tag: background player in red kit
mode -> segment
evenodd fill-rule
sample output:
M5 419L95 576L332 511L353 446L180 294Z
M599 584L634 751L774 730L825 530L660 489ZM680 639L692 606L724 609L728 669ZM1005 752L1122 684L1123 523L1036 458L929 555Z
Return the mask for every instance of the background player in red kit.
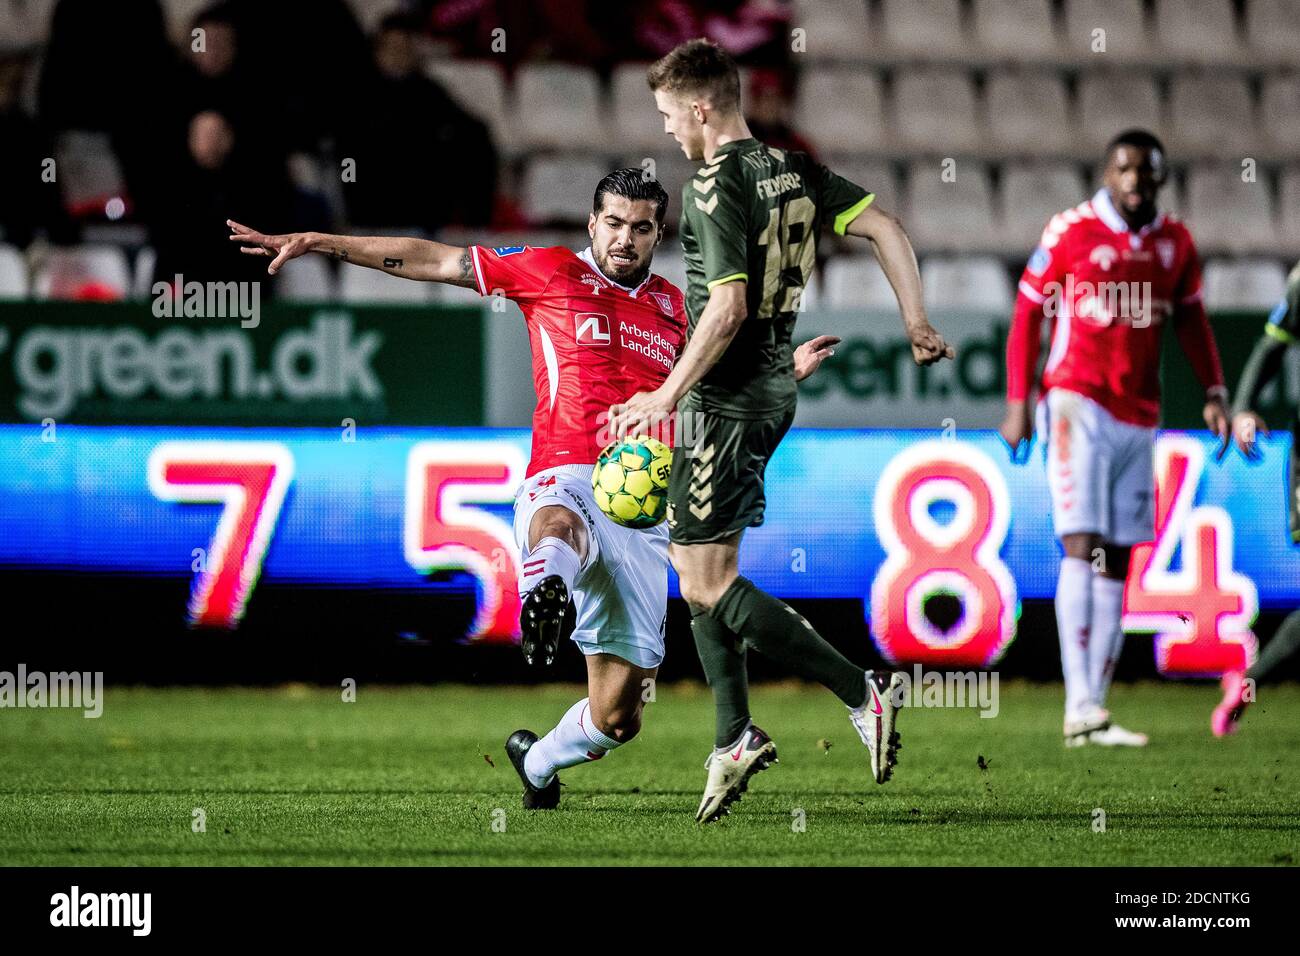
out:
M1147 737L1112 724L1104 704L1122 644L1122 599L1131 546L1154 537L1153 445L1160 412L1159 358L1164 324L1170 320L1206 394L1203 419L1221 439L1227 432L1226 392L1218 353L1202 302L1200 261L1187 226L1157 208L1156 197L1167 176L1165 152L1151 133L1132 129L1117 136L1107 149L1103 187L1089 200L1051 219L1021 278L1008 347L1008 410L999 430L1014 454L1031 435L1030 393L1036 376L1042 318L1053 317L1050 351L1042 375L1042 396L1037 406L1037 430L1045 444L1054 529L1064 549L1055 600L1066 693L1064 731L1066 745L1146 745Z
M525 808L546 810L559 804L558 769L594 760L632 739L640 730L645 682L654 678L663 657L667 591L667 527L636 530L619 526L599 512L592 494L591 471L607 438L605 425L610 405L634 392L655 389L667 376L684 342L687 322L681 290L650 271L654 250L661 240L669 195L639 167L612 172L597 184L588 226L592 245L578 254L564 248L453 246L419 239L339 236L313 233L267 236L230 221L231 239L245 244L242 252L275 257L268 270L274 273L285 260L313 251L406 278L444 282L515 300L523 311L529 332L537 403L533 417L531 461L516 499L514 529L521 556L522 648L528 663L550 663L556 653L565 611L572 597L577 617L572 637L588 663L588 696L572 705L553 730L540 738L525 729L512 734L505 747L523 782ZM801 379L814 371L838 339L822 335L795 350L795 376Z

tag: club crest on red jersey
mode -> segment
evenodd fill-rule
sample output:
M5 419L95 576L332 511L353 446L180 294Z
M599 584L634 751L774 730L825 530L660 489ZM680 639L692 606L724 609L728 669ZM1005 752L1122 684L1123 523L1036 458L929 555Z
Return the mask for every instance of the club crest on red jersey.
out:
M608 346L611 342L611 336L609 320L607 315L595 313L576 313L574 317L575 327L575 339L578 345L595 346Z
M659 292L649 292L650 297L656 302L665 316L672 317L673 311L671 298L668 294Z
M1172 268L1176 253L1176 243L1171 239L1157 239L1155 243L1156 252L1164 269L1168 270Z

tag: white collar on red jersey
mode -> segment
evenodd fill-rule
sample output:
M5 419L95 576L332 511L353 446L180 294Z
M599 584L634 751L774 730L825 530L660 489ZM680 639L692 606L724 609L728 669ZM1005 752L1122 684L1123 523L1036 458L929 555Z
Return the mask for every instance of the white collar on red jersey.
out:
M1115 233L1130 233L1129 226L1114 206L1107 189L1102 188L1091 198L1091 204L1099 219ZM1163 225L1165 217L1164 212L1158 212L1151 222L1139 229L1135 236L1140 237L1158 229Z
M635 288L623 285L607 277L596 263L591 247L587 247L577 255L583 262L590 266L601 279L611 285L628 293L629 297L635 297L649 282L653 277L653 273L648 273L645 279Z

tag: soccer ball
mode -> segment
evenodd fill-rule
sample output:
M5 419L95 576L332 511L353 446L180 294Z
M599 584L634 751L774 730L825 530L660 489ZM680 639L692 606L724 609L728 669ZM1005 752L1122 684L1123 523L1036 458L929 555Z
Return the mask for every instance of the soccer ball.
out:
M614 441L601 452L593 472L594 497L600 510L616 523L634 529L646 529L659 524L665 516L667 501L666 494L671 466L671 450L661 442L645 435Z

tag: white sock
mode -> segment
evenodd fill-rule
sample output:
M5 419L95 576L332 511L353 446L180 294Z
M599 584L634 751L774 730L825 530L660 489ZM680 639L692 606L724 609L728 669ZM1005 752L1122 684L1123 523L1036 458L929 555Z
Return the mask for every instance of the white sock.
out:
M1061 560L1055 603L1066 697L1066 720L1073 719L1092 701L1092 691L1089 676L1087 647L1090 642L1092 583L1094 573L1091 564L1083 559L1066 556Z
M1099 706L1104 707L1107 694L1123 646L1124 634L1121 625L1124 582L1095 574L1091 586L1092 605L1089 647L1087 653L1092 700Z
M552 575L560 575L571 595L581 567L581 561L577 553L564 541L556 537L544 537L528 553L522 563L522 574L520 582L520 594L525 594L544 579Z
M621 742L609 737L596 728L590 714L589 699L585 698L572 705L554 728L531 747L525 756L525 772L532 784L539 788L547 786L556 772L560 769L599 759L607 752L620 746Z

